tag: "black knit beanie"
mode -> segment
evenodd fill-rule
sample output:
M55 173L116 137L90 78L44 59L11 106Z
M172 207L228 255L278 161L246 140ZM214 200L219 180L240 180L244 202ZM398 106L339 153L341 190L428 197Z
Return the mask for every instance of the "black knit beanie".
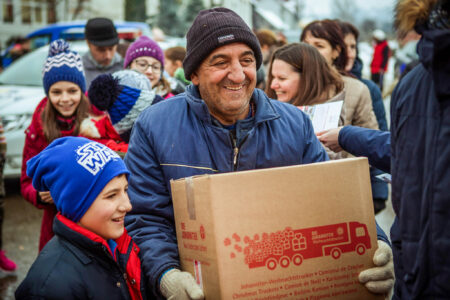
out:
M257 69L259 68L262 62L262 55L259 42L255 35L239 15L229 9L220 7L200 11L186 35L187 43L186 49L187 53L183 62L183 66L186 78L190 80L193 72L199 67L202 62L211 52L220 47L232 43L241 42L249 46L253 51L256 59Z

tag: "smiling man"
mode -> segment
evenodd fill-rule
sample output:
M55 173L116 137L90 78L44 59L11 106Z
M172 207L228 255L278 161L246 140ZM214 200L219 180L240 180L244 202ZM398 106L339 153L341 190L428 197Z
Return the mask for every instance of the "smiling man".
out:
M203 299L203 293L191 275L180 270L170 185L170 180L197 175L304 164L328 160L327 154L315 136L309 118L294 106L269 99L262 90L256 89L256 71L262 63L262 55L257 38L243 20L234 12L225 8L214 8L201 11L194 21L187 34L187 54L183 63L186 78L192 81L184 93L150 107L141 114L134 125L125 162L131 173L129 184L129 194L133 209L125 219L127 229L141 249L143 270L148 278L148 284L157 296L172 299Z

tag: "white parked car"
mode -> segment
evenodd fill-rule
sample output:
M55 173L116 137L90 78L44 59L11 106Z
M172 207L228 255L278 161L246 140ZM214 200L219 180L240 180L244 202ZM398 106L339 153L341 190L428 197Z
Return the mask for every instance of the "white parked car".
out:
M42 71L45 60L48 54L48 45L40 48L20 58L3 71L0 75L0 115L2 119L7 143L7 148L6 161L4 171L5 178L16 178L20 177L22 161L22 155L25 138L25 130L31 122L32 115L38 103L42 100L45 95L42 80ZM88 51L88 48L85 41L80 41L71 43L71 50L75 51L82 55Z
M21 173L22 155L25 138L25 130L31 122L32 115L36 107L45 95L42 80L42 71L45 60L48 54L48 44L33 51L17 60L7 68L0 75L0 116L2 117L7 144L7 153L4 174L5 178L19 178ZM85 41L74 41L70 43L70 49L77 52L82 56L89 50ZM184 39L171 37L160 43L161 48L164 50L169 47L183 45Z

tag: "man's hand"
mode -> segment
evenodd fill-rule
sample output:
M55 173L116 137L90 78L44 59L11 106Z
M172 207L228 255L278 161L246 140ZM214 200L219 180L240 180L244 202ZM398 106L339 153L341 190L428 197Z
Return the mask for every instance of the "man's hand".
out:
M320 132L316 134L320 142L334 152L339 152L343 150L339 144L338 141L339 133L342 128L343 127L339 127L337 128L328 130Z
M48 204L52 204L54 203L52 198L50 192L46 191L47 192L39 192L39 195L41 202Z
M182 272L177 269L171 269L164 274L161 280L160 287L161 292L166 299L171 300L199 300L204 299L203 291L201 289L197 284L195 280L191 274L187 272Z
M359 280L370 292L378 294L388 294L393 287L394 283L394 269L392 251L389 245L382 241L378 240L378 248L374 254L373 261L376 267L372 268L362 271L359 275Z

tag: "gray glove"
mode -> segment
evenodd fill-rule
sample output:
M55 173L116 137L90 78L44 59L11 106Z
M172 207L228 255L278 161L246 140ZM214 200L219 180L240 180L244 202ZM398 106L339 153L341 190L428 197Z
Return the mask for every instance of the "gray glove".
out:
M161 280L160 285L160 289L162 294L166 299L171 300L200 300L204 299L203 291L201 289L197 284L195 280L191 274L187 272L182 272L177 269L171 269L164 274Z
M386 243L382 241L378 240L378 248L374 254L373 261L376 267L372 268L362 271L359 275L359 280L370 292L378 294L388 294L393 287L394 283L394 269L392 251L390 246Z

